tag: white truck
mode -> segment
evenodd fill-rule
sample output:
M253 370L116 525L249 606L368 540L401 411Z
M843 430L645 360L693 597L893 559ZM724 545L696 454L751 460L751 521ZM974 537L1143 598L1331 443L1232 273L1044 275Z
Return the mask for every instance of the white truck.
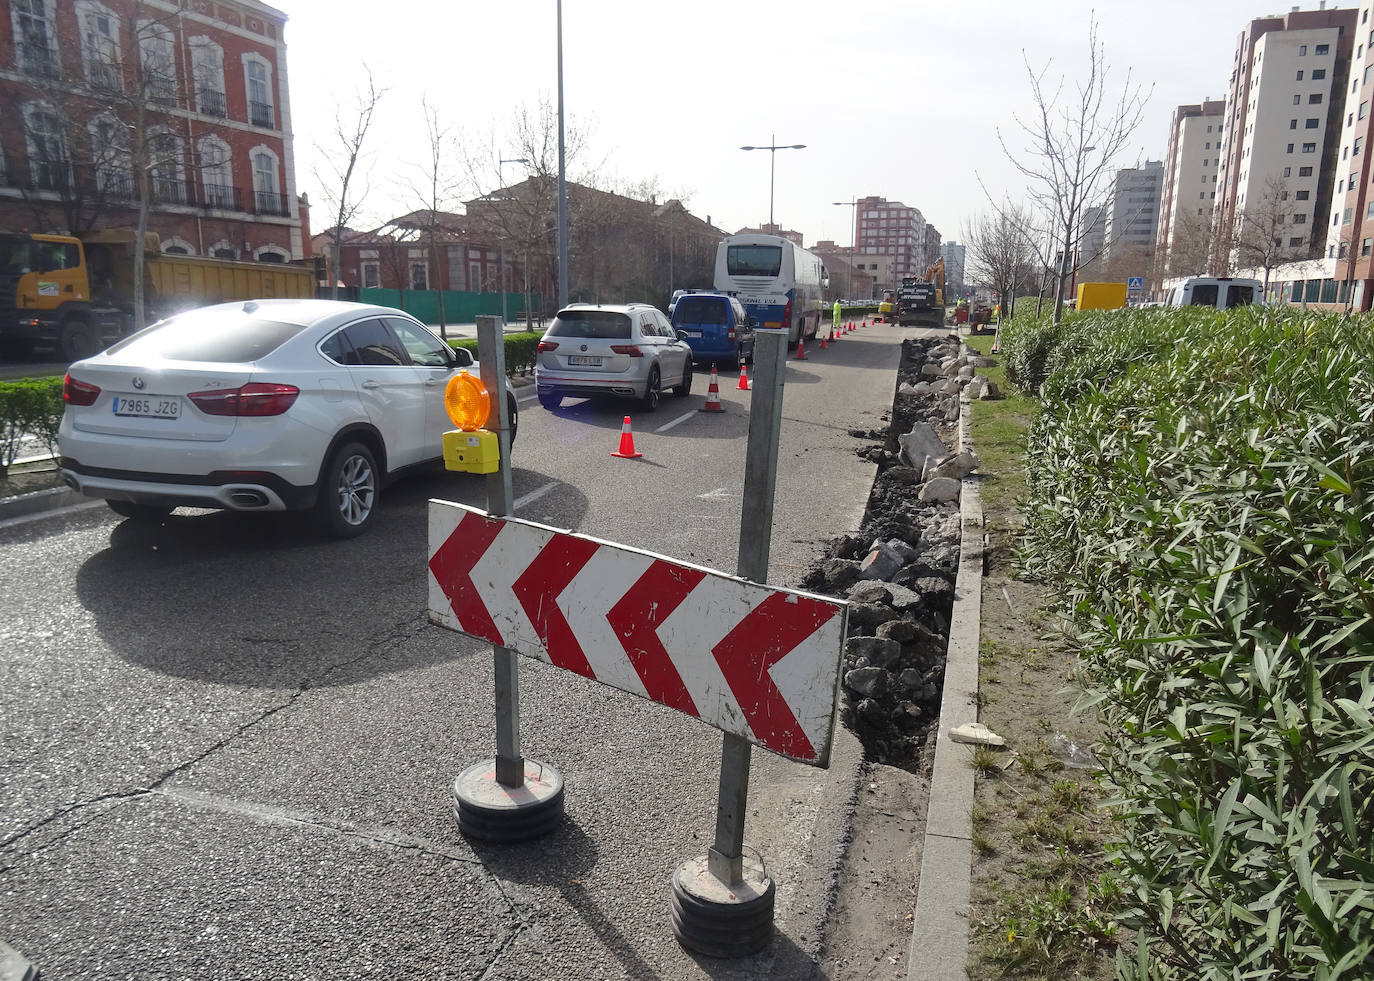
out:
M1202 306L1226 309L1250 305L1264 305L1264 288L1260 280L1223 277L1192 277L1171 290L1166 303L1170 307Z

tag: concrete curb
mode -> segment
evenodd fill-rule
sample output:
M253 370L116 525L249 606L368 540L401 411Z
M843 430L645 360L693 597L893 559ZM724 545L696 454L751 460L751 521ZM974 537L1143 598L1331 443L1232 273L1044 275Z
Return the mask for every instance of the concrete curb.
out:
M977 478L964 478L961 491L961 549L952 610L941 706L911 944L908 953L907 981L948 981L965 977L968 948L968 908L971 879L971 819L975 774L970 765L973 747L951 741L950 729L977 720L978 658L984 554L982 509ZM961 399L959 450L972 451L970 402Z
M64 486L46 489L0 499L0 521L51 511L87 500L70 488Z

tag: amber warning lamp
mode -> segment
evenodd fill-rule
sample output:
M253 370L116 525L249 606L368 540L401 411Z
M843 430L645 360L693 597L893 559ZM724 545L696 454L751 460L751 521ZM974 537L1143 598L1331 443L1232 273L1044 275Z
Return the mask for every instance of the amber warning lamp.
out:
M443 451L446 470L479 473L493 473L498 470L500 456L498 435L494 432L483 428L492 413L491 397L479 378L471 375L465 370L461 370L448 381L444 394L445 410L457 429L443 434Z

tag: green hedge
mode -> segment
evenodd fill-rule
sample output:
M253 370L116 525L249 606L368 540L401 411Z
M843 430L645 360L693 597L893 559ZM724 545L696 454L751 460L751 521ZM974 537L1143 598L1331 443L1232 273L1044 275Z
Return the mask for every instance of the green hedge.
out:
M63 379L55 377L27 378L10 381L0 381L0 475L4 475L18 454L21 439L26 435L37 437L43 441L50 452L56 452L57 432L65 406L62 395Z
M506 371L507 376L513 378L516 374L527 375L534 367L538 343L542 338L542 332L518 332L504 335ZM476 357L477 353L477 339L451 340L450 345L456 349L460 348L468 350Z
M1154 310L1095 316L1042 385L1043 404L1028 441L1027 565L1051 586L1080 638L1083 681L1106 726L1105 782L1115 802L1120 832L1110 856L1127 900L1124 922L1140 931L1139 957L1122 957L1117 968L1122 978L1369 978L1374 972L1374 518L1374 320L1248 310L1219 315ZM1046 364L1057 358L1044 333L1027 349Z

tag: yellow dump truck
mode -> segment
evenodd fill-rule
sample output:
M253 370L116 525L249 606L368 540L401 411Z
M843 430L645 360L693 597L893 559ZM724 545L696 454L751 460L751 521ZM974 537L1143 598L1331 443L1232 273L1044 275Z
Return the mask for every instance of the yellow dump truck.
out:
M126 228L95 232L83 237L20 233L0 234L0 349L8 357L26 357L36 346L53 346L66 360L77 360L97 352L109 341L127 333L133 325L134 233ZM145 242L144 291L146 315L149 322L192 307L220 302L269 297L314 297L319 273L315 265L246 262L160 253L157 236L151 233Z
M1079 311L1098 309L1113 309L1124 308L1127 304L1127 283L1079 283L1077 289L1075 308Z

